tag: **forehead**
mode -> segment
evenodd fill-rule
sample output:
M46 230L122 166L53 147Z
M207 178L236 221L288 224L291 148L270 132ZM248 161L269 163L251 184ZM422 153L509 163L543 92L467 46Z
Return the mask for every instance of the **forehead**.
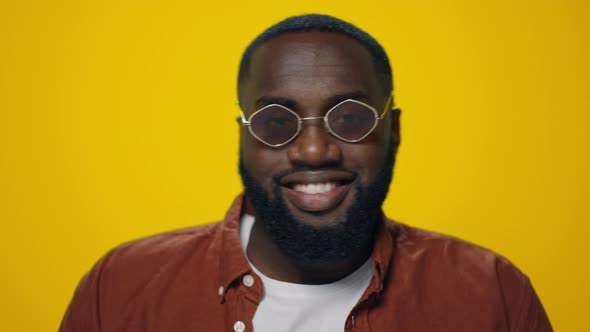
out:
M249 72L249 76L244 87L244 99L255 99L263 95L278 95L295 97L308 96L323 96L328 97L333 94L355 92L361 92L367 95L375 94L380 90L373 61L369 51L357 41L347 36L338 33L324 32L294 32L281 35L273 38L261 45L252 55Z

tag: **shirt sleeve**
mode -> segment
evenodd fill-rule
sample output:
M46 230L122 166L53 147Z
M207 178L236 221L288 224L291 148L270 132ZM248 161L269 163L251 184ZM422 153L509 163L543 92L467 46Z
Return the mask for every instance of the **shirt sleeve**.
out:
M502 258L497 263L497 271L504 302L505 312L508 318L510 332L553 332L550 322L541 302L532 285L529 278L508 261Z
M100 332L100 310L99 299L100 289L99 285L104 264L104 257L94 266L92 270L85 275L81 280L67 309L60 325L59 332Z
M527 332L552 332L553 330L547 315L540 300L537 295L532 286L530 282L527 277L528 297L528 301L525 302L525 307L523 311L522 324L522 331Z

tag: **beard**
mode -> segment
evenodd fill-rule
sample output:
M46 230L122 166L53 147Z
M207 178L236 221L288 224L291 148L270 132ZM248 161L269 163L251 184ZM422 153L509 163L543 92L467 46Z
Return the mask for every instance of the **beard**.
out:
M396 152L396 148L391 143L381 169L372 183L364 188L358 180L354 186L355 196L350 207L346 211L344 217L324 227L314 227L304 221L296 219L288 209L282 197L281 192L280 178L287 174L300 171L320 170L315 167L301 167L290 170L286 173L273 177L272 195L264 190L262 186L246 168L240 150L239 170L246 194L256 212L256 220L263 223L265 232L284 254L298 264L313 265L343 261L352 255L368 248L372 250L373 244L377 230L382 220L381 206L387 195L392 178ZM351 172L358 176L358 172Z

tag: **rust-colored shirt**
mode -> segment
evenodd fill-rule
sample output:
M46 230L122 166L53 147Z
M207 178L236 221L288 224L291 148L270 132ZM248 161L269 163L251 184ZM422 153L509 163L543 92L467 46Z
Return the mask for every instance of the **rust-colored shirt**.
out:
M239 227L243 198L241 194L233 203L223 222L158 235L119 246L104 256L81 281L62 322L60 332L124 332L253 331L252 320L263 291L261 280L250 268L239 239ZM484 249L457 239L421 230L385 219L375 242L372 266L374 276L365 292L346 320L345 331L389 332L394 331L479 331L552 331L548 318L527 277L504 258Z

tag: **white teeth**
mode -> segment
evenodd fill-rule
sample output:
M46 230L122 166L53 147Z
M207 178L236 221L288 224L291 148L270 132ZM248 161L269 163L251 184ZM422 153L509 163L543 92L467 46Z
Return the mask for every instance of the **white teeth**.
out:
M336 183L330 182L326 183L310 184L298 184L293 187L294 190L308 194L319 194L328 192L336 188Z

